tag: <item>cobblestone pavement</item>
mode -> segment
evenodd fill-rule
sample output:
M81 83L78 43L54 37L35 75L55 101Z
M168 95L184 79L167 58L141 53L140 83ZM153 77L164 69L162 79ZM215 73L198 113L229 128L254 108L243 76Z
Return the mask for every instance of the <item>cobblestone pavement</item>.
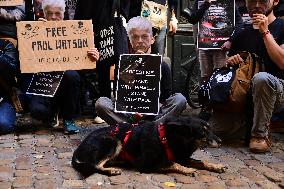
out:
M239 142L223 145L219 148L208 148L197 151L194 155L195 158L228 165L228 169L226 173L219 174L201 170L197 170L195 177L186 176L178 174L160 174L154 173L148 174L140 173L134 170L123 169L122 175L110 177L98 174L94 174L85 180L72 168L70 164L73 151L84 137L93 130L101 126L93 124L90 119L82 119L77 122L84 130L79 134L67 136L63 134L62 129L46 129L42 127L33 128L27 119L25 122L27 126L21 126L23 131L18 132L14 134L0 135L0 189L15 188L90 188L94 189L105 188L137 188L154 189L159 188L204 189L247 188L284 188L284 134L272 134L273 144L272 153L257 155L248 152L247 148L243 143Z

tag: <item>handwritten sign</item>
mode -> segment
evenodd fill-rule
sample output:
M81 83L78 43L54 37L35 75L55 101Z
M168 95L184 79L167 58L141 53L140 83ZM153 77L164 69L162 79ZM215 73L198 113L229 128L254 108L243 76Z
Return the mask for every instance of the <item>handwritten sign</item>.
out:
M198 24L198 42L197 44L199 49L220 49L224 42L228 40L232 33L234 29L235 21L235 5L234 0L212 0L211 4L209 8L205 13L201 20ZM202 5L205 1L198 1L198 6Z
M0 6L14 6L23 5L24 4L23 0L0 0Z
M160 90L161 68L162 57L159 55L136 55L121 55L120 57L117 86L116 92L115 111L123 113L135 113L137 112L141 114L152 115L157 115L159 112L159 100Z
M30 21L18 22L17 25L18 46L19 50L20 63L21 73L27 73L48 72L55 71L75 70L88 69L94 69L96 64L87 56L87 51L94 46L93 29L91 20L87 20L83 21L79 20L69 20L65 21L49 21L45 22L41 21Z
M26 94L40 95L41 96L54 97L55 94L58 88L63 77L64 72L45 72L47 73L42 72L40 73L33 74L33 76L28 88L26 92Z

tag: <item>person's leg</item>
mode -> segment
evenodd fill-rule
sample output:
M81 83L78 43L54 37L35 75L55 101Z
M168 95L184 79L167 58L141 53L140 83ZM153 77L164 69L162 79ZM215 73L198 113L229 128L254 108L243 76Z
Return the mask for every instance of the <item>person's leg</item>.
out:
M254 112L253 125L251 133L252 138L250 144L250 149L255 152L264 152L269 150L268 131L268 126L273 112L283 106L284 99L283 88L284 82L281 80L265 72L260 72L253 77L252 82L252 88L254 108Z
M159 55L164 55L165 49L165 44L167 29L168 28L164 27L162 28L161 29L161 30L157 32L157 34L155 38L155 42L154 45L157 49L157 53L161 54Z
M155 122L160 123L158 122L163 122L167 117L172 116L177 116L181 114L183 110L187 109L186 108L186 104L187 104L186 98L183 95L179 93L176 93L172 95L166 100L166 103L161 106L160 109L159 116L158 114L155 118Z
M56 99L57 104L59 105L59 109L63 119L66 120L70 120L76 118L80 113L80 77L77 71L69 70L64 72L64 75L61 82L55 97Z
M29 108L31 116L32 117L38 120L45 121L50 121L52 118L54 114L53 105L53 99L48 97L38 96L32 95L29 101Z
M0 103L0 133L8 133L14 131L15 128L14 125L16 118L16 113L14 108L10 103L3 101L1 102Z
M104 121L110 125L112 125L123 122L128 122L128 116L125 114L120 113L116 113L114 112L114 108L113 101L110 99L106 97L101 97L96 101L95 106L95 108L99 117L101 117Z
M67 134L71 134L79 132L79 129L75 123L74 119L80 114L80 77L77 71L69 70L65 71L62 80L55 97L53 98L56 98L56 102L59 106L59 110L62 116L65 132Z
M104 97L111 98L111 88L110 73L110 69L111 63L109 61L105 60L103 61L99 61L98 60L96 69L98 78L98 85L100 96L100 97ZM111 60L113 60L112 58Z
M220 50L214 50L213 53L213 66L214 66L210 75L212 74L214 69L219 68L221 68L225 66L226 64L226 51Z

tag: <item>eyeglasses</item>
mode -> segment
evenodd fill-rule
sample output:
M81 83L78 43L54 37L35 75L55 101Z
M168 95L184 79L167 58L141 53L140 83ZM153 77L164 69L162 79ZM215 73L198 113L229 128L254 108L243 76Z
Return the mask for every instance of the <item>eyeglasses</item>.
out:
M131 35L132 40L137 41L141 40L140 39L141 37L142 41L147 41L149 39L150 35L149 34L145 34L140 36L138 35Z

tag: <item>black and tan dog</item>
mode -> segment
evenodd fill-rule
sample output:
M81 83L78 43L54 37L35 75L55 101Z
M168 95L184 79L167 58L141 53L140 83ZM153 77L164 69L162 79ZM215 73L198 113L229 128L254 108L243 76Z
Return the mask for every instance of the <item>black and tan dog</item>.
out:
M191 155L203 144L212 140L219 141L220 139L211 132L207 123L198 118L188 117L171 117L162 124L157 125L152 122L145 122L138 125L133 125L126 123L119 124L115 126L106 127L94 131L86 137L75 151L72 160L72 164L74 168L85 176L88 176L95 172L110 175L117 175L121 173L119 169L111 167L107 167L107 164L113 160L120 160L129 163L141 172L175 172L190 175L195 174L196 168L205 169L216 172L224 172L226 168L220 164L214 164L191 159Z

